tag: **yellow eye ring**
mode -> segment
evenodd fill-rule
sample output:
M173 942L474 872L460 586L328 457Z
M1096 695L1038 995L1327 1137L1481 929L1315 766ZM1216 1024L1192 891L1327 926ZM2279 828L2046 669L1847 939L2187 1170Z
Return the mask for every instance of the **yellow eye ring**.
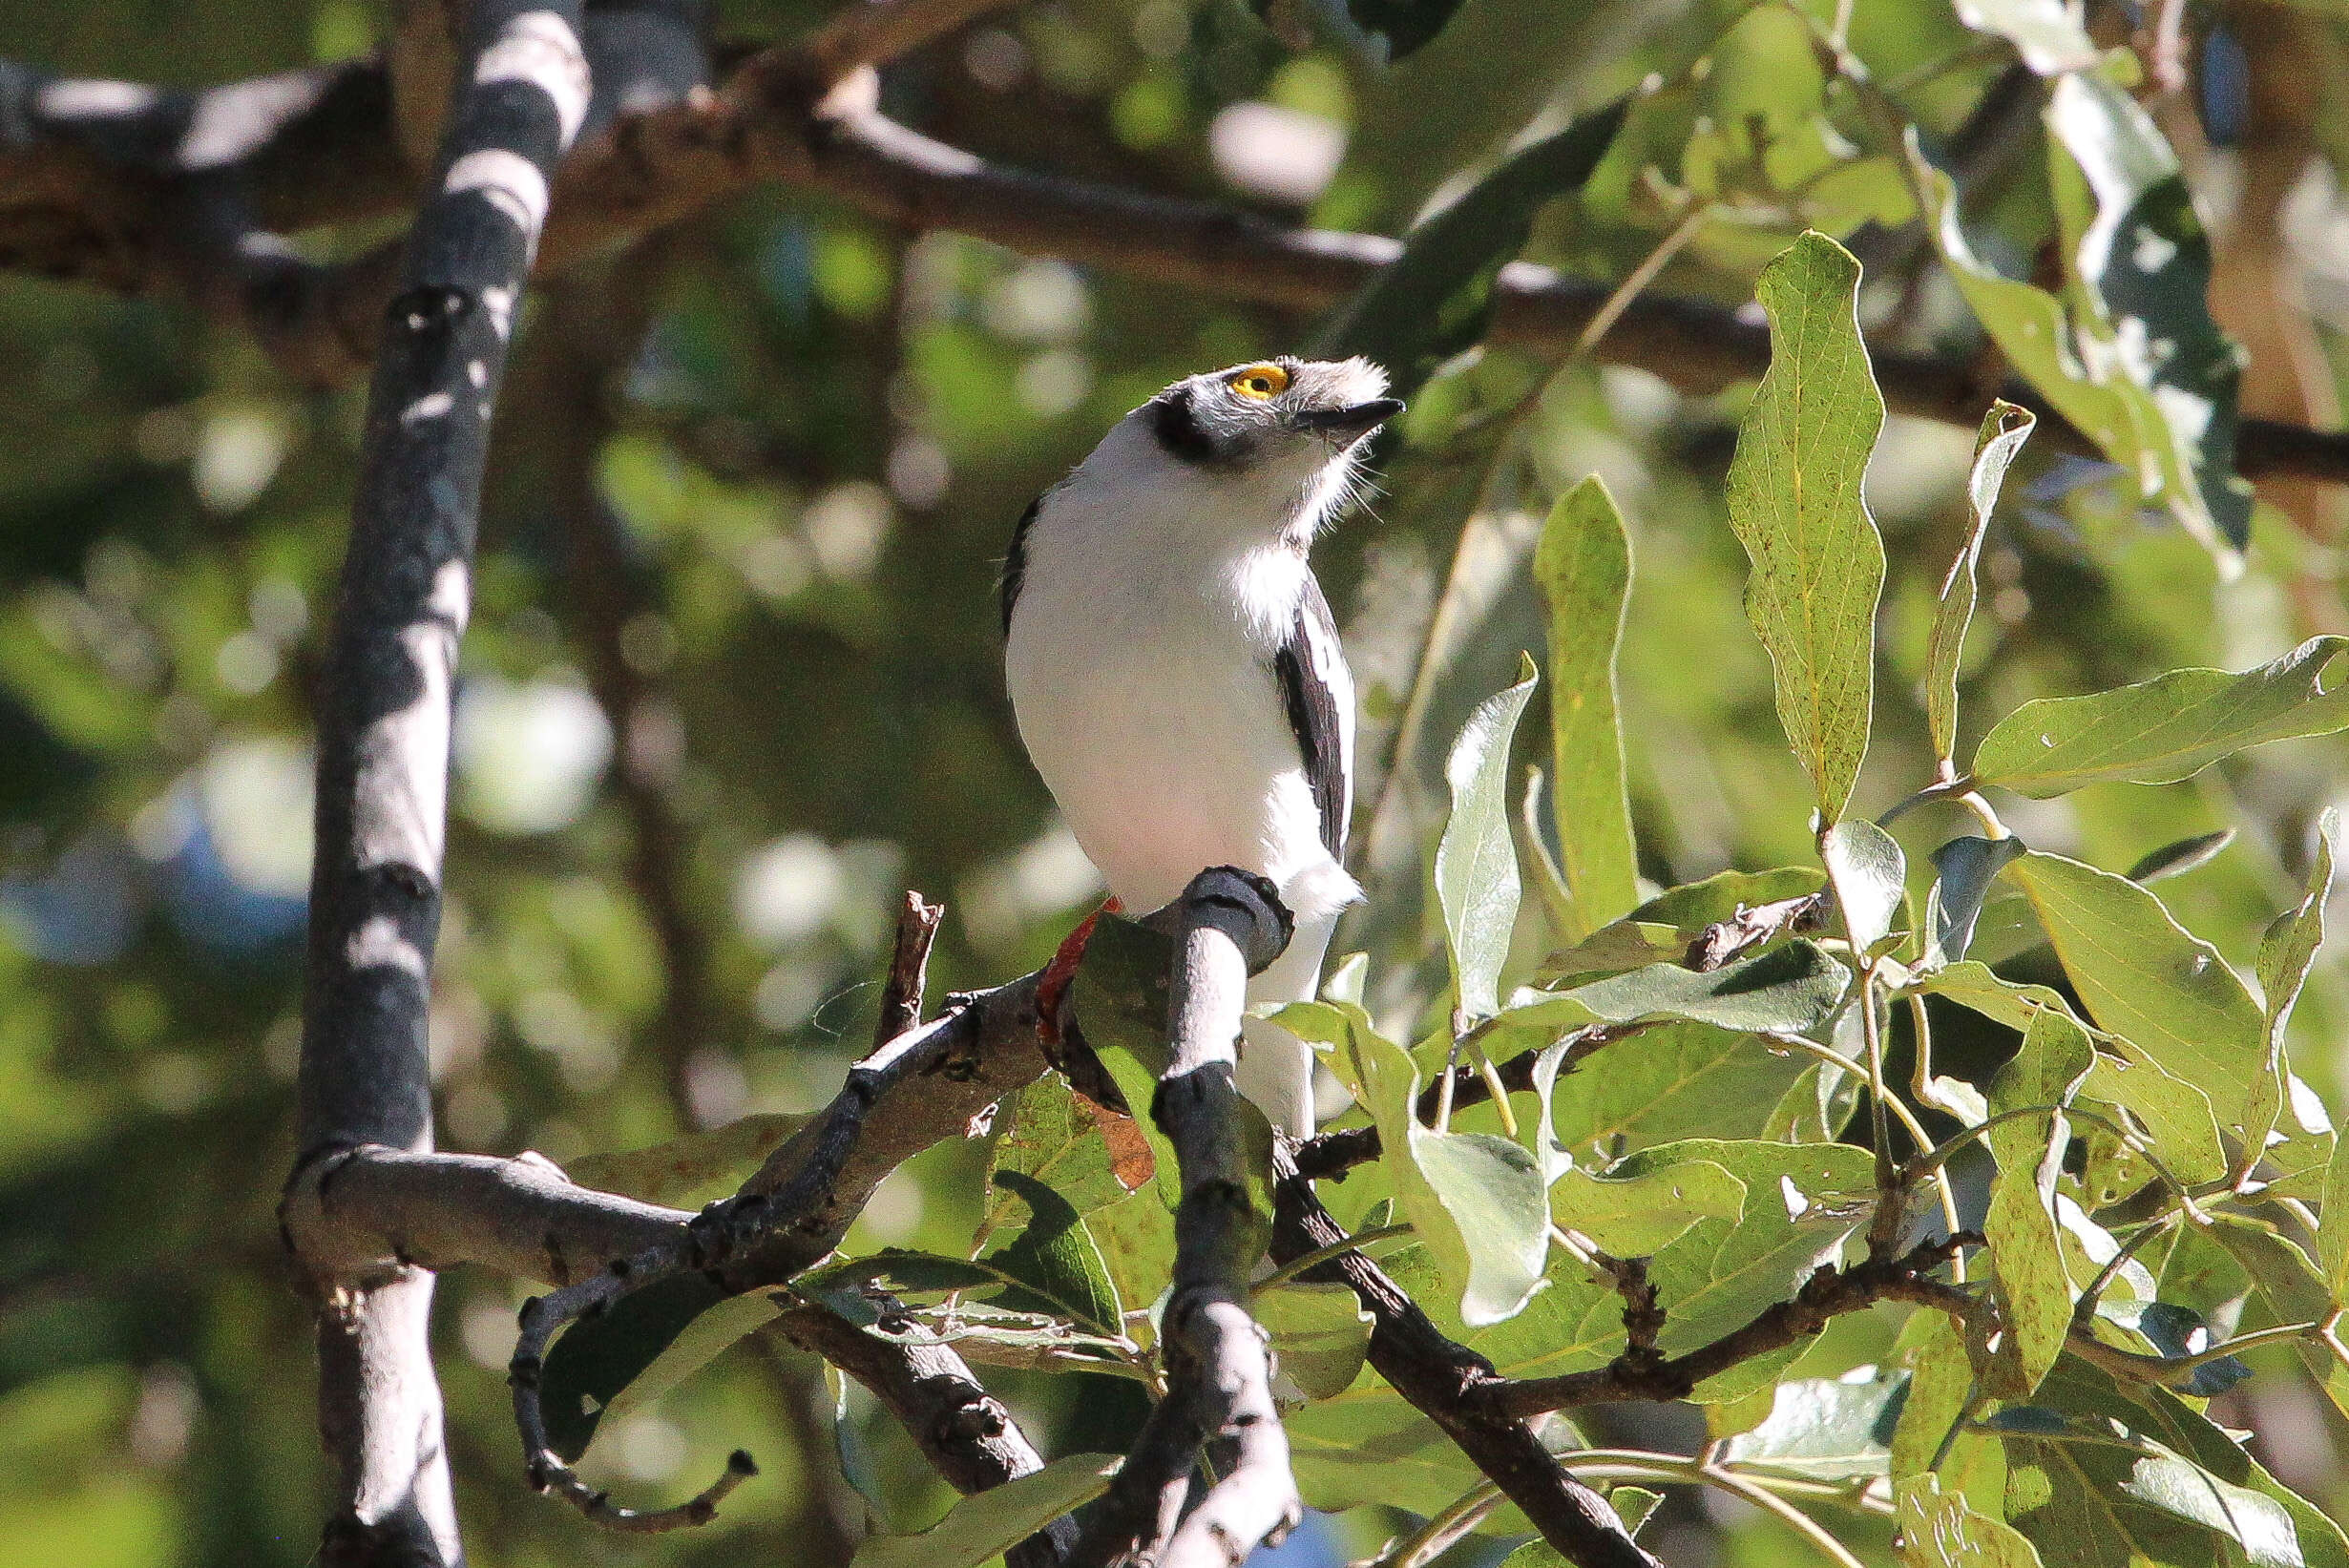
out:
M1291 380L1290 373L1279 366L1268 363L1248 366L1233 374L1227 383L1228 388L1242 396L1259 400L1268 400L1287 389Z

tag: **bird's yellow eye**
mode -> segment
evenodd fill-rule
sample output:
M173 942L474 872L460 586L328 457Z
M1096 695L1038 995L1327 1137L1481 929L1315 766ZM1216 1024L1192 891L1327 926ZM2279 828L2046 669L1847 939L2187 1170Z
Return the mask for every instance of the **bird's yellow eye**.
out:
M1227 383L1230 389L1246 397L1268 400L1288 388L1291 379L1289 373L1277 365L1262 364L1249 366L1234 374Z

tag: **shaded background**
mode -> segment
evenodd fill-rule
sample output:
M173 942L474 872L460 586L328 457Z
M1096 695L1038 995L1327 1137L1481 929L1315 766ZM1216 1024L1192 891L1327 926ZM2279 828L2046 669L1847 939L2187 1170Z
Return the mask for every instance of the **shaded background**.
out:
M447 1147L576 1160L740 1116L820 1106L868 1037L898 889L948 902L933 988L990 984L1035 966L1099 889L1020 753L1001 684L994 576L1014 518L1124 410L1178 375L1298 346L1315 324L936 234L910 236L796 192L735 201L538 289L498 426L459 708L447 929L433 1011L437 1108ZM305 1309L288 1288L272 1214L290 1142L309 801L306 700L346 528L363 392L295 388L244 340L182 306L0 276L0 1563L279 1565L307 1559L323 1496ZM1385 959L1389 1009L1410 1010L1431 758L1542 632L1521 565L1551 488L1602 472L1631 519L1638 568L1623 681L1643 871L1659 884L1809 859L1808 791L1778 732L1719 495L1743 392L1688 401L1640 370L1568 368L1534 415L1534 472L1496 488L1467 546L1408 445L1533 387L1538 364L1498 352L1437 387L1389 452L1392 494L1324 543L1322 563L1362 676L1373 756L1389 743L1440 597L1442 629L1358 932ZM1390 233L1521 128L1684 65L1743 8L1472 0L1435 46L1393 73L1328 7L1275 7L1285 37L1231 0L1064 0L981 22L892 71L886 106L933 136L1009 162ZM848 1485L821 1368L762 1337L599 1440L593 1474L680 1495L743 1445L766 1468L709 1530L642 1542L605 1535L522 1488L504 1380L516 1291L462 1271L443 1282L438 1322L460 1509L475 1562L843 1563L868 1518L918 1529L949 1495L861 1393L847 1406ZM2026 449L1984 554L1985 604L1969 664L1968 734L2028 695L2103 687L2184 662L2241 667L2340 628L2339 494L2302 484L2264 491L2248 572L2230 582L2177 527L2116 503L2108 469L2047 452ZM2329 426L2349 286L2339 25L2276 7L2193 10L2191 88L2157 103L2219 243L2213 308L2252 347L2246 408ZM1759 264L1809 220L1845 231L1872 268L1863 306L1884 340L1962 356L1980 337L1911 227L1865 225L1880 163L1827 203L1693 164L1689 137L1733 163L1741 126L1790 137L1816 119L1820 76L1797 23L1768 10L1738 21L1680 109L1638 122L1591 191L1544 214L1531 256L1611 282L1651 250L1705 178L1726 201L1657 287L1740 303ZM2117 868L2179 838L2233 825L2241 836L2164 895L2238 964L2296 890L2315 813L2344 791L2341 745L2276 745L2174 787L2103 785L2008 816L2031 842ZM201 85L369 50L386 20L358 0L96 0L0 10L0 54L73 73ZM1894 420L1869 477L1889 554L1877 744L1856 805L1874 815L1930 778L1917 689L1931 600L1959 536L1969 430ZM1862 0L1854 46L1936 134L1960 130L2003 67L1939 0ZM886 1185L851 1243L967 1249L984 1151L936 1148ZM2027 112L1974 171L1978 249L2023 274L2051 224L2040 123ZM2278 1475L2339 1511L2339 1419L2282 1374L2229 1396ZM1122 1446L1122 1386L989 1373L1047 1453ZM1787 1541L1754 1517L1676 1498L1651 1543L1673 1562L1776 1562ZM2328 1092L2340 1086L2341 971L2329 954L2297 1014L2297 1066ZM1279 1560L1342 1562L1406 1522L1372 1508L1312 1522ZM719 36L788 37L824 9L733 0ZM1885 1337L1862 1318L1814 1349L1805 1369L1841 1370ZM2004 1049L1957 1014L1944 1026L1961 1063ZM1915 866L1938 839L1928 811L1901 826ZM2096 7L2099 38L2123 44L2138 17Z

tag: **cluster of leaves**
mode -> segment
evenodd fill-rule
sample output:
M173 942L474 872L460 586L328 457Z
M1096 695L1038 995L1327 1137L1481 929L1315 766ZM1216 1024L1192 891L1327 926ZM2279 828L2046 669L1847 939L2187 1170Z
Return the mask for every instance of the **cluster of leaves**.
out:
M1783 1381L1802 1345L1753 1354L1694 1387L1720 1447L1709 1463L1593 1449L1562 1421L1559 1449L1646 1508L1656 1484L1701 1479L1795 1507L1896 1516L1907 1561L2095 1563L2130 1551L2161 1562L2349 1562L2349 1536L2261 1468L2202 1406L2249 1372L2234 1349L2293 1340L2330 1393L2349 1400L2349 1362L2331 1328L2349 1280L2333 1129L2317 1093L2292 1072L2283 1028L2320 943L2333 863L2329 822L2304 894L2269 933L2255 992L2143 884L2177 859L2127 877L2025 845L2003 828L1983 790L2048 799L2095 781L2174 782L2249 745L2349 728L2349 704L2320 679L2343 642L2325 638L2248 673L2182 669L2135 686L2020 706L1956 764L1958 679L1982 533L2031 416L2002 403L1985 418L1968 489L1972 520L1934 611L1927 702L1940 768L1905 805L1963 804L1985 829L1940 843L1920 899L1895 837L1849 808L1869 743L1882 547L1859 487L1884 417L1856 322L1857 266L1833 240L1807 235L1762 273L1774 360L1747 411L1729 485L1730 518L1751 559L1747 612L1773 664L1782 728L1814 786L1816 865L1724 874L1640 898L1614 699L1617 642L1632 575L1625 530L1603 484L1585 481L1552 509L1533 562L1548 606L1556 843L1511 809L1510 752L1538 679L1534 663L1474 712L1448 755L1451 809L1431 867L1450 980L1416 1041L1392 1039L1362 1003L1365 960L1341 964L1318 999L1275 1014L1318 1048L1383 1153L1346 1182L1358 1238L1442 1325L1519 1379L1600 1368L1625 1350L1625 1260L1636 1260L1663 1315L1653 1350L1674 1357L1719 1340L1787 1298L1821 1265L1923 1231L1979 1230L1986 1244L1957 1274L1966 1311L1918 1310L1884 1364L1854 1377ZM984 1213L968 1258L890 1250L827 1266L797 1287L894 1338L953 1345L978 1364L1153 1379L1151 1307L1170 1286L1173 1159L1151 1124L1086 1099L1055 1075L1000 1108ZM1317 1508L1381 1502L1449 1520L1480 1504L1487 1531L1524 1530L1437 1430L1363 1364L1370 1324L1348 1290L1277 1271L1251 1301L1278 1353L1299 1480ZM1076 994L1086 1035L1129 1105L1146 1105L1164 1048L1165 945L1142 928L1107 922L1094 940ZM925 1562L982 1562L1015 1528L1096 1494L1107 1472L1089 1454L1019 1483L1019 1498L967 1502L921 1540ZM1935 1072L1925 1000L1941 997L2020 1035L2013 1056L1982 1085ZM2053 952L2062 988L2009 979L1970 951L1986 903L1998 898ZM775 1311L763 1303L672 1346L636 1389L657 1389ZM1452 1069L1482 1063L1498 1093L1454 1114ZM1911 1083L1885 1076L1895 1012L1913 1019ZM1508 1094L1492 1064L1525 1059L1530 1088ZM1726 930L1741 931L1730 962L1695 958ZM1536 961L1521 959L1528 921L1546 934Z

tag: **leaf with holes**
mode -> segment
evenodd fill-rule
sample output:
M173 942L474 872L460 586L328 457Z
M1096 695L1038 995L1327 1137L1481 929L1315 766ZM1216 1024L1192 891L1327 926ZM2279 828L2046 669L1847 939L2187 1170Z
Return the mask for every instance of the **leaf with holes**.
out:
M2098 1026L2133 1043L2167 1073L2207 1093L2223 1131L2240 1139L2264 1054L2265 1022L2247 987L2212 946L2183 930L2152 892L2119 877L2061 856L2030 850L2009 871L2027 894L2071 982Z
M1552 508L1534 556L1534 572L1547 604L1554 807L1562 869L1571 900L1572 928L1561 934L1576 942L1638 904L1636 855L1626 790L1616 673L1631 575L1629 542L1620 512L1604 482L1594 474L1581 482Z
M1860 266L1840 245L1819 234L1805 234L1764 269L1756 289L1772 328L1772 363L1745 414L1726 488L1730 523L1751 560L1747 615L1773 662L1779 722L1812 779L1822 816L1832 825L1841 814L1867 749L1873 691L1874 620L1884 572L1883 545L1862 496L1862 482L1885 413L1855 315Z
M2223 757L2268 742L2330 733L2349 727L2349 679L2325 684L2326 674L2349 646L2349 638L2322 635L2258 669L2236 673L2207 669L2176 669L2144 682L2081 697L2036 700L2015 710L1983 739L1970 769L1975 780L2044 799L2096 782L2169 783L2189 777Z
M2010 1331L2012 1361L2003 1354L1996 1365L2015 1370L2012 1385L1996 1389L2002 1398L2027 1398L2064 1349L2073 1314L2073 1286L2065 1270L2063 1238L2056 1213L2056 1189L2069 1139L2069 1122L2062 1112L2096 1062L2093 1048L2085 1031L2062 1013L2044 1008L2033 1014L2020 1051L1994 1077L1987 1100L1993 1120L1985 1136L1997 1165L1984 1224L2002 1321ZM2046 1118L2017 1115L2039 1107L2050 1107Z

